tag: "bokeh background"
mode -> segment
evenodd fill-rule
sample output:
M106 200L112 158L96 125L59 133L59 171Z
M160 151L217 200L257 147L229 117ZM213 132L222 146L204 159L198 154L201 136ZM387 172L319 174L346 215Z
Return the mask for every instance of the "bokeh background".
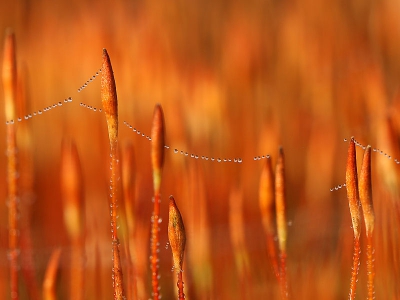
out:
M100 108L100 79L96 79L78 94L77 89L100 69L102 48L108 49L114 70L119 102L120 144L132 143L135 155L135 206L138 291L141 300L151 297L148 256L152 190L150 143L124 126L123 120L149 135L154 105L161 102L165 115L167 143L171 148L216 158L243 158L243 163L219 163L190 158L167 150L163 182L160 266L162 295L167 299L174 298L176 277L171 271L172 261L167 242L167 215L168 195L173 194L182 213L187 232L187 247L184 266L186 295L190 299L280 299L279 290L268 259L258 200L258 189L263 160L254 161L253 157L269 154L275 163L279 145L283 146L286 159L288 238L288 278L293 299L343 299L348 295L352 253L352 231L345 189L331 192L332 187L344 183L347 146L342 140L353 135L363 144L370 144L399 159L400 57L400 5L398 1L258 1L44 1L0 1L0 34L3 42L6 28L12 27L16 36L18 69L22 84L20 90L29 103L28 111L36 111L71 96L74 102L29 120L34 170L34 200L30 224L36 277L40 286L51 251L58 247L62 248L58 288L59 299L68 299L68 283L70 241L64 225L60 186L60 163L61 141L64 136L72 137L77 145L84 175L86 234L86 299L108 299L112 296L110 224L107 195L109 145L104 114L79 107L80 102ZM382 299L400 299L400 266L398 166L382 155L374 155L373 160L373 189L377 224L375 229L376 297ZM8 299L7 210L4 200L0 206L0 291L2 299ZM6 155L1 155L0 163L0 196L6 200ZM362 254L358 295L362 299L366 294L366 273L365 258ZM237 229L230 221L230 212L238 201L243 223ZM239 230L243 236L240 249L232 241L230 232ZM0 104L0 131L5 135L4 107ZM27 297L26 287L21 280L21 294ZM0 142L0 149L6 149L4 137Z

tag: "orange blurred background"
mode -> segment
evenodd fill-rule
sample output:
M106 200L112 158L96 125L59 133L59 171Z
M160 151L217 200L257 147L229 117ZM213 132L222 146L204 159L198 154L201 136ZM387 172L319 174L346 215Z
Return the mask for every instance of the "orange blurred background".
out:
M260 297L279 300L279 291L268 260L258 201L258 186L263 161L254 161L253 157L270 154L274 162L281 144L285 152L286 165L288 224L288 278L293 299L343 299L348 294L352 252L352 230L345 188L331 193L330 188L344 183L347 146L343 139L354 135L359 142L377 147L399 159L400 6L396 1L322 1L151 1L1 1L0 6L0 35L3 41L6 28L11 26L16 34L18 71L23 80L30 111L36 111L71 96L73 102L29 120L33 143L35 194L31 226L37 279L41 283L51 251L60 245L63 251L58 288L59 299L67 299L68 254L70 243L63 221L59 169L62 137L69 136L76 141L84 174L86 230L86 299L108 299L112 296L110 225L107 195L109 146L104 115L79 107L80 102L100 108L100 78L95 80L78 94L77 89L100 69L102 48L107 48L113 66L118 92L121 146L129 141L134 144L136 189L135 208L137 226L150 230L152 185L149 142L124 126L123 120L149 135L154 105L160 102L165 113L167 149L162 188L162 211L160 263L162 296L168 300L174 296L175 285L170 249L166 249L168 195L173 194L182 213L188 238L184 266L186 294L189 299L239 299ZM400 299L399 270L400 261L398 167L380 154L373 157L373 188L376 213L376 297L382 299ZM229 199L238 195L244 200L242 208L248 272L245 287L240 285L240 268L235 263L235 250L230 238ZM7 278L7 207L0 205L0 254L1 278ZM196 154L224 158L241 157L244 163L219 163L190 158L172 152L174 148ZM148 251L150 233L145 230L136 241L140 263L149 271ZM0 157L0 195L6 199L6 155ZM361 299L366 293L366 266L362 255L358 295ZM150 275L145 272L142 290L145 299L150 297ZM0 106L0 131L5 132L4 107ZM7 296L7 280L2 281L0 292ZM0 149L5 149L5 139L0 139Z

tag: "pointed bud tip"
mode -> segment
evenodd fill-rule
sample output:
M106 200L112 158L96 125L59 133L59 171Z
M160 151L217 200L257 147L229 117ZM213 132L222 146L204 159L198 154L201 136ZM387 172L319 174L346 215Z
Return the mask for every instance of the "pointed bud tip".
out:
M153 174L153 182L155 191L159 190L161 182L162 171L164 162L165 136L165 130L164 117L162 108L160 104L156 104L154 110L152 127L151 134L151 154Z
M111 61L108 54L106 49L103 49L103 60L101 80L101 97L102 101L103 109L105 113L108 126L109 138L111 143L115 142L118 136L118 103L117 96L116 87Z

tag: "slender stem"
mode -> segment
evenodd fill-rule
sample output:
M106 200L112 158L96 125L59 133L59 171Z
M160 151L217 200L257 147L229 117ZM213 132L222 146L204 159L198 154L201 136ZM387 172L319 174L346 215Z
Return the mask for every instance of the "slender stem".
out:
M159 281L158 277L159 271L158 272L159 267L158 263L159 257L158 259L159 239L159 225L160 205L160 201L161 201L159 193L155 193L154 198L154 208L152 217L151 240L151 266L153 297L153 299L159 299L160 292L159 287Z
M375 299L374 280L375 276L374 263L374 253L373 240L372 236L367 236L367 252L366 250L367 256L367 287L368 295L367 300L371 300Z
M275 240L275 235L273 234L267 234L267 247L268 253L272 266L273 271L275 276L279 281L280 279L280 275L278 258Z
M118 154L117 152L118 144L116 140L112 145L111 150L111 163L110 170L111 168L110 187L110 195L111 201L110 205L111 211L111 232L112 240L114 241L118 240L117 224L118 212L117 208L118 192L118 186L119 176Z
M357 236L354 239L354 246L353 259L352 270L350 287L349 298L350 300L354 300L355 299L356 291L356 287L358 279L357 280L359 270L360 260L360 255L361 251L360 246L360 240Z
M281 297L283 299L289 299L288 286L287 282L286 267L286 260L287 256L286 252L281 252L280 255L280 266L279 281L280 285Z
M112 143L111 152L111 176L110 183L111 201L110 205L111 209L111 233L112 237L113 265L113 275L114 295L114 299L124 299L123 276L120 258L120 254L119 247L120 243L118 237L118 228L117 224L118 214L118 184L120 179L119 172L118 148L118 144L116 140Z
M178 299L180 300L185 299L184 289L184 285L182 273L184 272L180 271L177 273L178 279L177 283L178 291Z

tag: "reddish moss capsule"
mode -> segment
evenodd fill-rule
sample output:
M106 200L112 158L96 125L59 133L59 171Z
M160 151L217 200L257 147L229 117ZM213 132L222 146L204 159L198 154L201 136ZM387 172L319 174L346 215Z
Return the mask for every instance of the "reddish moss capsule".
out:
M183 262L184 252L186 241L186 235L183 221L179 210L172 195L171 197L170 195L169 210L168 230L168 234L170 245L172 250L174 270L181 273Z
M348 197L350 211L354 233L355 238L359 239L360 235L360 204L358 188L357 166L356 163L356 152L355 147L354 138L352 137L349 143L347 163L346 170L346 181L347 199Z
M106 49L103 49L103 60L101 82L101 96L103 108L106 117L108 128L109 138L112 146L116 141L118 136L118 105L115 80L112 67L110 59Z
M165 131L164 116L162 108L160 104L156 104L154 111L153 118L152 128L151 133L151 155L153 172L153 176L154 190L157 195L160 189L162 172L164 160Z

